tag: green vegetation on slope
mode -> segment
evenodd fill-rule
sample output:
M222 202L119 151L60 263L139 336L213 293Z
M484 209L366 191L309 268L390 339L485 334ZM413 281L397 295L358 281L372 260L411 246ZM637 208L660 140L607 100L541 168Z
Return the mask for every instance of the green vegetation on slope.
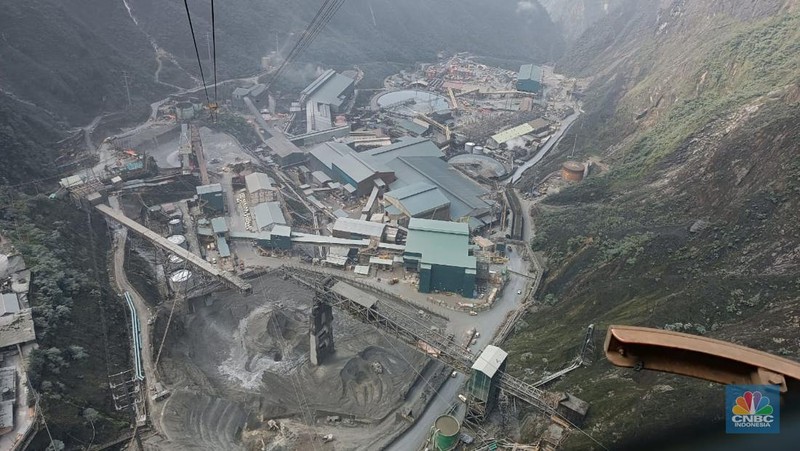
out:
M510 370L535 381L545 369L553 372L574 357L584 329L590 322L597 325L596 345L600 350L607 325L619 323L662 328L725 339L800 360L800 339L796 319L800 313L800 263L795 251L800 230L796 220L800 187L800 129L800 91L797 87L800 61L800 14L741 22L723 15L714 19L727 26L712 30L692 25L693 15L671 25L684 34L645 37L629 59L596 80L588 93L585 116L565 137L570 149L576 136L584 155L594 154L613 164L610 173L597 175L547 198L535 208L536 236L531 246L547 255L550 270L538 297L547 305L527 318L509 344ZM607 445L638 443L669 428L712 423L711 430L721 431L721 387L690 379L613 368L598 354L594 365L575 371L551 388L569 391L591 403L589 426L595 436ZM557 149L534 177L546 175L566 158ZM581 435L571 434L567 448L584 450L591 444ZM677 419L658 407L666 405L684 413ZM647 108L647 114L637 122L634 116ZM635 18L636 11L619 14Z
M39 348L30 354L28 374L32 385L41 396L41 406L53 437L72 447L88 446L92 441L97 444L115 437L129 426L129 413L115 411L108 385L108 376L130 368L126 313L120 300L110 287L106 270L106 251L109 247L105 223L100 217L92 217L90 227L87 223L87 215L68 203L43 197L18 197L0 208L0 226L22 254L32 272L30 298ZM35 440L34 449L43 449L48 442L43 435Z

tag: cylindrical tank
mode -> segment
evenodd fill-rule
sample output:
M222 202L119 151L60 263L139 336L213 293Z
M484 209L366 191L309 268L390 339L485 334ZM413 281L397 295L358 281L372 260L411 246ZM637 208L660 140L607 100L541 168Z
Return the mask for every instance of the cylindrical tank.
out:
M465 149L466 153L473 153L473 151L475 147L475 143L473 142L468 142L466 143L465 144Z
M583 163L575 161L567 161L562 164L562 179L569 181L581 181L583 178L585 168Z
M170 234L173 235L181 235L184 233L183 229L183 225L181 219L179 218L174 218L169 221L169 226Z
M483 154L484 152L484 147L482 146L475 146L473 152L475 154Z
M171 235L166 239L172 243L177 245L185 249L188 248L188 244L187 244L185 236L181 235Z
M173 291L178 292L189 290L193 288L196 284L195 280L192 276L192 272L186 269L182 269L174 272L170 275L169 280L169 284Z
M450 451L454 449L458 443L460 429L460 425L457 419L449 415L442 415L437 418L434 424L434 449L438 451Z

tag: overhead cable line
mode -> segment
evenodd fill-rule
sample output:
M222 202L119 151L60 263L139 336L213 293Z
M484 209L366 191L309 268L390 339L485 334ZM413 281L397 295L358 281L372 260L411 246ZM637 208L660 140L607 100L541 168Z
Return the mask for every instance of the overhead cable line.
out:
M314 40L344 3L345 0L326 0L317 12L311 22L303 32L300 38L292 48L287 56L279 67L272 75L266 85L268 89L282 74L286 67L294 61L297 56L310 46Z
M195 34L188 4L188 0L184 0L185 9L190 28L192 38L197 60L207 102L207 104L211 104L201 62L198 48Z
M215 13L214 0L211 0L211 16L212 38L212 57L213 71L214 93L213 97L215 102L209 104L212 113L217 110L218 106L217 85L217 69L216 46L216 38Z

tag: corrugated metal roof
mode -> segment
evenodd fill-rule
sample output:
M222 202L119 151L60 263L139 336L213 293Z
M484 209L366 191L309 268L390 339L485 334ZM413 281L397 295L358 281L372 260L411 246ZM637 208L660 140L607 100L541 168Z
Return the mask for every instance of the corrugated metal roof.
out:
M469 236L469 230L467 224L458 222L443 221L417 218L412 218L409 222L408 231L414 230L441 233Z
M336 73L332 68L321 75L301 92L301 98L305 99L309 97L313 98L315 102L338 106L342 104L345 98L345 92L354 84L354 80L341 74Z
M227 225L224 217L217 217L211 219L212 229L214 233L225 233L229 231L229 229Z
M436 186L429 183L420 182L397 189L397 190L386 193L384 197L391 202L400 204L407 215L414 216L421 215L435 210L449 207L450 201Z
M262 190L273 190L273 182L267 174L260 172L255 172L245 176L245 182L248 192L253 193Z
M381 265L386 266L392 266L394 262L393 259L385 259L377 257L370 257L369 262L371 264Z
M397 180L391 184L392 191L417 183L427 183L437 186L450 202L450 213L451 219L456 220L466 216L480 216L491 210L492 204L480 198L489 192L447 163L437 158L423 157L401 157L387 164L394 171Z
M286 222L279 202L267 202L258 204L252 208L253 213L255 217L255 220L259 230L264 230L273 226L286 224Z
M531 64L521 65L518 75L518 80L535 80L533 81L541 82L543 75L542 69L538 66Z
M385 224L349 218L337 218L333 226L333 230L370 237L381 237L385 228Z
M370 178L378 171L363 161L354 154L349 154L335 160L333 164L357 183L360 183Z
M420 263L427 264L432 264L474 269L476 265L476 257L468 255L469 249L469 230L467 224L412 218L409 223L409 230L404 253L421 255Z
M356 265L354 268L354 272L355 274L364 275L369 275L370 266L368 265Z
M480 372L491 378L496 374L502 364L507 358L508 354L500 348L489 344L478 357L471 368Z
M223 191L222 186L218 183L214 184L197 186L196 189L197 194L207 194L221 192Z
M226 258L231 256L230 248L224 237L217 237L217 249L220 257Z
M405 119L395 119L396 125L414 134L421 135L429 130L429 126L424 126L415 122Z
M333 163L336 160L354 151L350 147L343 143L335 142L326 142L314 147L309 153L329 169L332 169Z
M2 303L0 303L0 316L15 313L20 311L19 301L16 293L2 293Z
M320 184L325 184L331 182L332 180L328 175L321 171L315 171L313 172L312 173L312 177Z
M527 123L514 127L491 136L491 139L499 145L504 143L510 140L533 132L534 128L528 123Z
M277 226L273 227L272 234L274 236L291 237L291 229L289 226L285 225L275 225Z
M28 342L36 339L31 309L25 309L16 313L0 317L0 348Z
M418 137L416 138L404 138L388 146L383 146L360 153L366 161L370 162L375 166L383 165L400 157L418 157L423 156L440 158L444 156L441 150L430 140L425 138Z

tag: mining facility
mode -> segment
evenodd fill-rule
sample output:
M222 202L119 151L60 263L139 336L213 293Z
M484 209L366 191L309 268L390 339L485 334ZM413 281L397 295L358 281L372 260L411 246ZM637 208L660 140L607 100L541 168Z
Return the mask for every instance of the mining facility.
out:
M544 266L529 247L531 192L519 192L511 182L552 148L580 108L572 92L576 84L544 67L527 65L516 71L479 64L471 55L460 54L387 77L381 90L358 90L364 75L359 68L342 72L325 69L302 91L275 98L262 83L226 85L228 99L219 108L245 125L255 144L203 118L209 114L197 99L186 95L166 99L148 122L128 132L108 137L98 150L103 158L97 166L63 179L56 196L70 196L80 207L100 211L115 235L113 269L122 300L129 308L134 370L111 383L120 407L134 409L142 429L152 431L145 441L157 449L431 449L491 449L514 446L527 437L529 449L556 449L568 433L578 433L590 406L570 393L547 391L548 383L590 362L593 327L573 332L579 353L553 370L530 371L522 378L510 375L504 341L535 301ZM578 183L588 172L589 164L571 161L550 176L564 183ZM532 412L538 427L522 429L522 412ZM148 284L140 273L153 274Z

